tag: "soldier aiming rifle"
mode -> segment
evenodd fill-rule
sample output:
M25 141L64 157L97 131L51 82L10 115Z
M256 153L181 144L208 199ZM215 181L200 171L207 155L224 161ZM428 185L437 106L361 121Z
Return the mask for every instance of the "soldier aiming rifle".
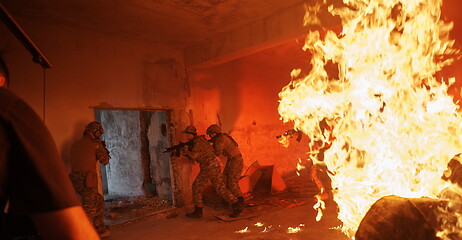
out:
M167 153L174 152L174 154L177 158L178 157L181 155L181 150L185 147L187 146L189 150L190 149L193 147L194 141L190 140L192 141L185 142L181 142L178 144L171 147L166 148L163 153Z
M195 126L188 126L183 132L188 142L192 142L192 147L184 148L180 148L182 155L200 164L200 172L194 181L192 186L193 198L195 206L195 210L192 212L187 214L186 216L192 218L201 218L203 214L202 211L203 207L202 192L207 183L210 182L220 196L228 202L232 210L231 217L236 217L243 211L242 206L238 201L238 200L226 187L221 172L220 165L214 154L214 149L203 135L198 135Z

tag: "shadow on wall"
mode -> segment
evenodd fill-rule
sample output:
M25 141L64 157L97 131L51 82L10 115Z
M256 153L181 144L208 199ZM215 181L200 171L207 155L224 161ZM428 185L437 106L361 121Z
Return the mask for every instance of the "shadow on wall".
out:
M219 106L218 110L217 122L221 123L221 125L224 131L231 133L238 119L242 106L241 97L241 93L238 86L241 78L242 78L242 72L237 63L233 62L208 69L193 70L190 74L191 85L200 89L209 90L218 89L220 93ZM207 95L203 97L207 100Z
M84 134L85 127L89 122L81 120L74 124L74 128L73 130L72 137L71 137L64 141L62 145L62 150L61 155L67 169L70 174L71 171L71 149L73 144L78 140L83 137L83 132Z

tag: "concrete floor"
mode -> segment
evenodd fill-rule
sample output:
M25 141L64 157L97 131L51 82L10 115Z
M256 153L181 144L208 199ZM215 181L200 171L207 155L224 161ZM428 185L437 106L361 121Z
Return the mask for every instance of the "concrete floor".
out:
M184 212L179 212L177 217L172 218L172 213L166 213L143 219L138 221L112 227L110 240L145 240L158 239L167 240L171 239L180 240L200 240L225 239L233 240L235 239L246 240L250 239L255 240L273 239L290 240L308 240L312 239L321 240L347 240L348 238L339 231L341 230L331 229L339 225L333 204L327 204L328 208L325 213L324 218L319 222L315 222L315 214L311 202L303 205L287 209L280 209L276 211L268 212L250 219L245 219L233 222L222 222L214 217L215 214L225 213L225 210L218 211L211 209L204 209L206 210L204 219L196 220L189 219L184 216ZM300 226L300 224L304 224L299 232L295 233L287 233L288 228ZM250 232L244 233L234 232L245 228L248 227ZM248 209L246 214L254 215L259 213ZM265 225L262 227L258 227L254 225L259 222ZM266 226L269 232L262 232ZM271 224L272 228L268 228Z
M150 240L154 239L169 240L214 240L218 239L229 240L315 240L349 240L337 228L341 223L337 218L337 205L331 200L327 200L324 215L320 222L315 222L316 212L312 207L315 203L314 195L318 192L316 185L312 182L308 169L303 169L300 177L294 176L283 179L287 186L286 191L275 194L267 192L260 192L256 188L252 198L246 200L249 205L241 215L253 218L239 220L232 222L224 222L217 219L215 215L229 214L229 211L218 204L211 204L213 199L204 194L204 201L209 198L209 207L204 208L204 219L187 219L184 214L192 209L177 209L126 223L115 225L110 228L111 233L110 240ZM294 233L288 233L288 227L300 227L301 231ZM236 233L236 231L244 229L248 227L249 232L243 233ZM328 183L327 175L320 175L323 182ZM261 227L255 226L256 222L263 223ZM220 203L224 202L216 195ZM263 232L266 226L267 231Z

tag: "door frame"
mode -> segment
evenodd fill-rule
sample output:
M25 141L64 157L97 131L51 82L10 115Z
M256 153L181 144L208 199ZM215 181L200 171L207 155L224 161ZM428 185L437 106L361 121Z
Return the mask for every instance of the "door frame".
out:
M174 110L169 108L152 108L132 107L134 108L126 107L103 107L93 106L95 107L90 107L93 111L95 122L96 120L96 111L156 111L160 111L165 112L166 116L167 137L169 145L172 146L175 142L175 130L174 125L172 119L173 119L172 115ZM179 186L178 165L176 161L175 162L170 154L169 156L170 174L172 190L172 199L173 197L172 206L177 208L180 204L180 195L181 191Z

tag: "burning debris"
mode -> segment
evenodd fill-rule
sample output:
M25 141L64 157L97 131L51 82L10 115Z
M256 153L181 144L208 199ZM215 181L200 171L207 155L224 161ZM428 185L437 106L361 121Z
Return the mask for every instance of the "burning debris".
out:
M252 231L247 227L243 229L234 232L237 233L247 233L254 232L263 233L267 233L275 230L278 229L286 229L279 225L274 229L272 225L264 226L265 225L257 221L257 223L253 225L259 228L257 231ZM294 227L288 227L286 231L286 233L291 234L297 233L301 231L304 226L305 228L305 224L299 224L298 226ZM259 230L262 228L264 228L263 230Z
M263 228L265 229L260 232L262 233L267 233L275 230L271 227L273 226L271 225L268 226Z
M302 161L303 160L299 159L297 165L297 170L296 172L297 176L300 176L300 172L301 170L306 168L303 164L302 166Z
M321 198L323 191L321 191L321 193L317 195L316 196L317 202L313 207L317 212L316 221L320 221L323 215L322 211L326 208L325 203Z
M293 233L297 233L301 231L301 228L305 226L304 224L300 224L299 226L295 227L288 227L287 232L287 233L291 234Z
M258 221L255 225L254 223L255 226L260 227L264 226L265 225L259 222Z
M292 234L292 233L296 233L302 230L301 229L300 227L289 227L287 231L287 233Z
M341 18L343 29L340 34L330 30L323 32L313 31L308 34L304 48L312 54L312 70L307 76L301 76L299 70L292 73L293 81L280 92L279 114L284 122L293 122L295 131L302 131L309 139L310 158L322 162L332 173L333 196L339 208L339 218L343 223L343 231L348 237L353 237L366 213L377 200L390 195L408 198L430 197L434 200L450 184L440 179L450 159L462 150L462 118L458 112L459 108L447 91L456 79L436 79L435 74L444 67L452 63L458 51L453 49L454 41L449 39L449 32L454 24L440 20L442 0L398 0L382 1L378 0L358 1L343 0L345 7L340 8L328 7L330 13ZM338 76L329 76L326 66L329 62L338 66ZM451 230L446 230L445 237L449 236L461 222L456 219ZM306 20L308 25L320 22L308 13Z
M253 225L260 228L265 228L259 232L261 233L267 233L275 230L272 225L266 226L262 223L258 222L255 224Z
M249 227L247 227L245 228L234 232L237 233L246 233L250 232L249 229Z

